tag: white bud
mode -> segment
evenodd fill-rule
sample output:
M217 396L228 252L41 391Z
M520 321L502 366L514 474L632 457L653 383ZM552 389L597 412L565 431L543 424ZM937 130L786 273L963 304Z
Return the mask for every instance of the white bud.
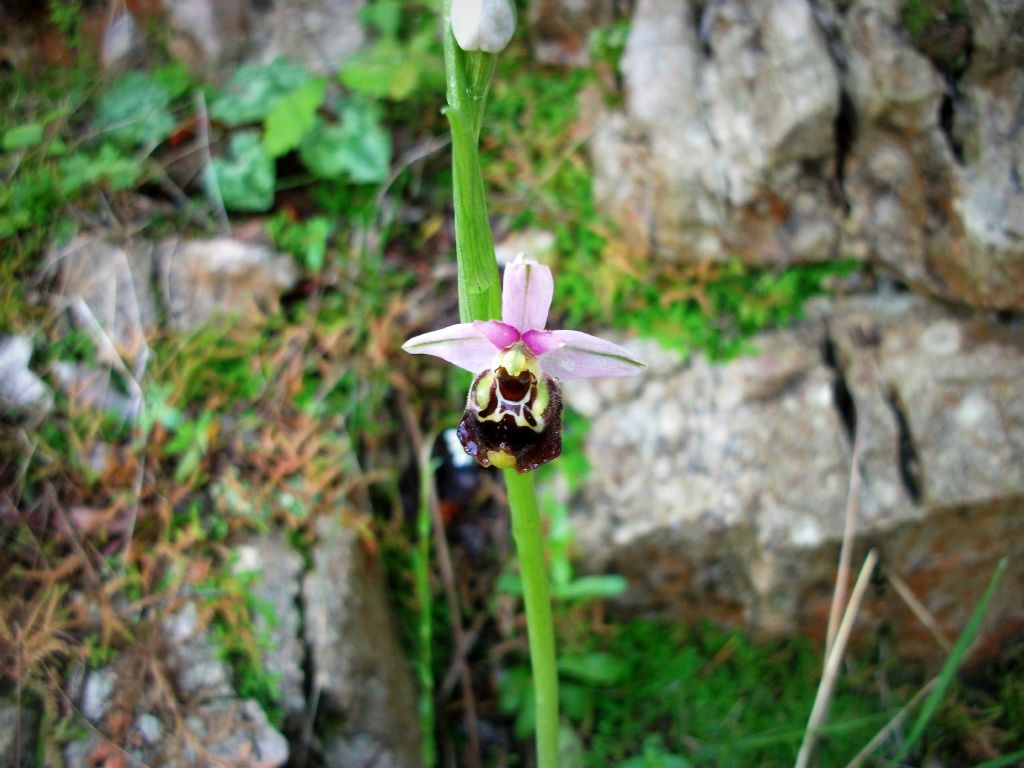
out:
M460 48L466 51L482 51L495 54L501 52L508 44L514 34L515 26L515 10L511 0L453 0L451 11L451 21L453 34Z

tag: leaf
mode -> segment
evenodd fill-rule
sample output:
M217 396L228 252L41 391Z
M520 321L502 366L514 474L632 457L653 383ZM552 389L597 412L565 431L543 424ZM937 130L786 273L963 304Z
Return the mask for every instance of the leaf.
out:
M266 118L264 126L263 146L271 157L277 157L297 148L304 137L316 124L317 112L323 102L327 83L322 79L315 79L303 85L278 99Z
M165 88L172 99L178 98L186 93L192 85L192 78L186 66L180 62L174 62L155 69L152 74L155 81Z
M124 156L113 144L105 143L94 153L77 152L62 159L58 166L61 193L66 197L71 197L88 187L103 185L112 190L121 190L133 187L141 177L143 168L142 163L136 158Z
M312 81L312 75L302 68L283 59L278 59L268 64L250 64L239 67L226 85L224 91L210 102L210 116L231 127L257 122L266 118L281 97Z
M357 183L379 183L386 179L389 171L392 149L390 135L381 128L374 110L369 104L362 102L343 103L340 112L341 124L320 123L308 133L300 148L300 157L309 170L321 178L332 179L347 176L350 181Z
M266 211L273 206L276 176L273 159L264 150L258 131L246 131L232 136L229 157L225 159L215 159L208 168L206 178L212 194L219 194L227 208L243 211Z
M384 37L396 38L399 33L402 15L401 3L396 0L377 0L361 8L359 15L359 20L365 26L376 29Z
M133 146L159 143L168 137L176 124L169 110L171 96L166 87L147 72L131 72L122 76L111 85L100 99L96 121L96 129L108 133L111 139L121 144Z
M398 41L390 38L382 38L373 45L355 56L346 63L339 73L339 80L347 88L358 93L375 98L386 98L398 101L405 99L413 92L418 84L420 64Z
M621 659L611 654L598 652L573 656L564 656L558 660L558 668L560 673L588 684L602 686L614 685L624 680L629 671L628 665Z
M3 134L2 149L9 152L29 148L36 145L42 140L43 132L43 125L37 122L31 122L10 128Z
M598 599L615 597L624 593L629 585L624 577L617 575L596 575L577 578L563 585L555 586L554 595L558 599L577 600Z

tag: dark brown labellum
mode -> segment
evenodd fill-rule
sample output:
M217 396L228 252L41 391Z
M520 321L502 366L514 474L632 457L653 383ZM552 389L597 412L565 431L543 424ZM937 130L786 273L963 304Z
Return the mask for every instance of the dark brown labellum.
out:
M539 380L531 370L524 370L514 377L502 367L479 374L474 380L467 399L467 405L458 429L458 436L466 452L482 465L516 469L520 473L530 471L559 456L561 451L562 419L562 399L558 384L552 377L542 374Z

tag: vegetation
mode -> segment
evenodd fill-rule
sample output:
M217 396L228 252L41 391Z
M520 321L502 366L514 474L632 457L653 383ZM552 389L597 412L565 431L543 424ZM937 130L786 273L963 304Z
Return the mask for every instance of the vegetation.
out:
M193 597L241 692L256 699L281 724L277 682L260 663L267 640L254 629L255 617L268 611L233 565L232 546L246 534L276 530L307 555L317 517L344 510L385 558L411 655L421 655L421 680L443 681L456 651L452 623L475 624L480 641L468 656L481 713L504 734L482 746L490 764L512 764L532 726L527 665L516 627L518 585L503 539L487 527L497 508L485 477L475 475L468 496L444 496L461 607L439 596L437 564L413 574L420 449L404 420L410 412L428 436L453 423L465 381L398 352L401 340L452 312L455 285L426 283L435 267L450 261L449 172L443 151L441 56L429 3L373 0L362 15L374 42L333 77L317 77L288 62L240 66L221 88L197 80L167 57L147 70L105 80L87 55L75 67L41 71L0 70L0 292L0 330L34 339L33 369L52 380L50 365L59 359L102 368L96 336L69 327L45 266L47 251L81 231L106 228L121 237L212 236L256 213L267 237L295 259L303 277L278 314L256 328L223 324L186 335L154 330L142 372L114 365L115 389L142 392L144 407L136 420L100 414L61 394L45 421L0 426L0 548L0 696L40 715L37 765L53 764L58 750L85 728L65 694L72 672L120 657L139 661L142 679L157 682L165 672L155 638L160 617ZM485 174L494 191L499 230L545 229L553 233L558 308L568 327L614 326L680 349L724 357L739 354L752 332L799 318L803 303L853 264L757 271L732 262L694 268L640 262L596 208L576 104L587 87L615 99L603 75L622 52L622 23L595 35L595 70L553 73L531 64L522 39L503 60L487 116ZM576 576L567 511L549 500L549 550L559 617L565 714L589 766L787 765L794 759L821 667L820 653L802 641L762 645L716 628L604 622L600 602L625 588L617 576ZM966 766L1024 744L1024 659L1018 653L951 686L912 758ZM853 659L835 701L821 764L841 764L922 684L923 672L899 667L879 647ZM49 12L71 48L82 41L78 4L52 1ZM464 690L437 701L438 738L452 740ZM422 621L413 580L430 599L434 644L429 656L415 642ZM574 485L589 471L581 450L549 472ZM570 412L566 440L582 442L587 423ZM426 402L450 402L447 413L424 408Z

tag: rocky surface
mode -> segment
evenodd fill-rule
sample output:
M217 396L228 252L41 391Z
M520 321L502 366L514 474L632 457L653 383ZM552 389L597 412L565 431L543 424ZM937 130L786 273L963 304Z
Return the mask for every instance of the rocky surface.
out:
M322 746L325 762L330 768L410 768L419 764L419 732L415 691L408 664L398 644L388 607L380 561L366 554L356 529L339 519L322 517L316 522L317 543L313 552L313 565L302 586L306 609L305 637L312 657L314 689L319 693L320 711L344 717L341 732L326 737Z
M42 419L53 405L53 394L45 382L30 369L29 365L33 352L32 340L24 336L9 336L0 339L0 415L8 419L17 421L22 420L35 423Z
M620 609L683 618L707 617L769 635L800 631L814 635L824 630L843 525L854 434L861 444L858 551L877 545L884 567L906 581L950 637L961 630L1000 557L1011 555L1011 571L988 619L989 637L1024 627L1024 610L1015 587L1024 576L1021 504L1024 498L1024 328L952 311L915 296L899 295L882 298L845 300L821 310L820 318L794 330L757 337L755 355L717 365L697 356L685 364L665 352L657 354L650 374L641 382L580 382L565 388L568 403L594 418L585 448L595 471L575 501L579 548L588 553L588 567L622 572L631 583ZM877 592L866 601L862 627L892 626L903 653L927 656L943 651L892 592Z
M141 240L122 242L105 233L80 236L49 253L47 272L58 276L54 302L57 308L70 307L74 323L93 333L98 325L119 357L130 364L147 351L146 334L156 328L161 317L175 330L191 330L218 318L231 317L243 323L253 323L278 310L279 296L297 281L297 270L290 256L276 253L261 243L225 238L202 240L169 239L158 243Z
M87 671L76 695L80 711L92 727L88 736L70 742L64 752L64 768L84 768L113 757L147 765L257 765L272 768L286 764L290 750L286 738L268 723L266 715L257 702L238 698L230 682L230 672L217 653L201 623L194 603L189 603L162 623L163 647L159 654L146 656L148 648L120 655L111 665ZM97 734L116 733L121 747L117 748Z
M630 240L667 260L687 261L740 259L751 264L783 264L851 257L863 259L940 298L984 308L1024 310L1024 187L1020 184L1024 131L1019 94L1024 86L1024 7L992 1L970 4L968 19L936 17L912 32L904 18L904 4L882 0L856 0L846 5L805 0L719 1L700 4L642 0L636 4L622 66L626 109L603 114L591 146L598 202L625 230Z
M176 330L192 330L219 316L230 315L243 321L251 321L277 312L279 295L294 284L298 275L293 259L287 255L277 254L265 246L227 238L208 240L167 240L158 245L156 260L160 292L166 308L169 325Z
M258 636L268 638L264 661L265 667L277 673L282 708L287 718L296 719L302 715L306 707L304 663L305 651L301 638L302 618L298 601L304 567L301 555L290 546L282 534L266 534L249 540L236 547L235 572L252 578L249 588L251 593L267 610L257 612L254 629Z

